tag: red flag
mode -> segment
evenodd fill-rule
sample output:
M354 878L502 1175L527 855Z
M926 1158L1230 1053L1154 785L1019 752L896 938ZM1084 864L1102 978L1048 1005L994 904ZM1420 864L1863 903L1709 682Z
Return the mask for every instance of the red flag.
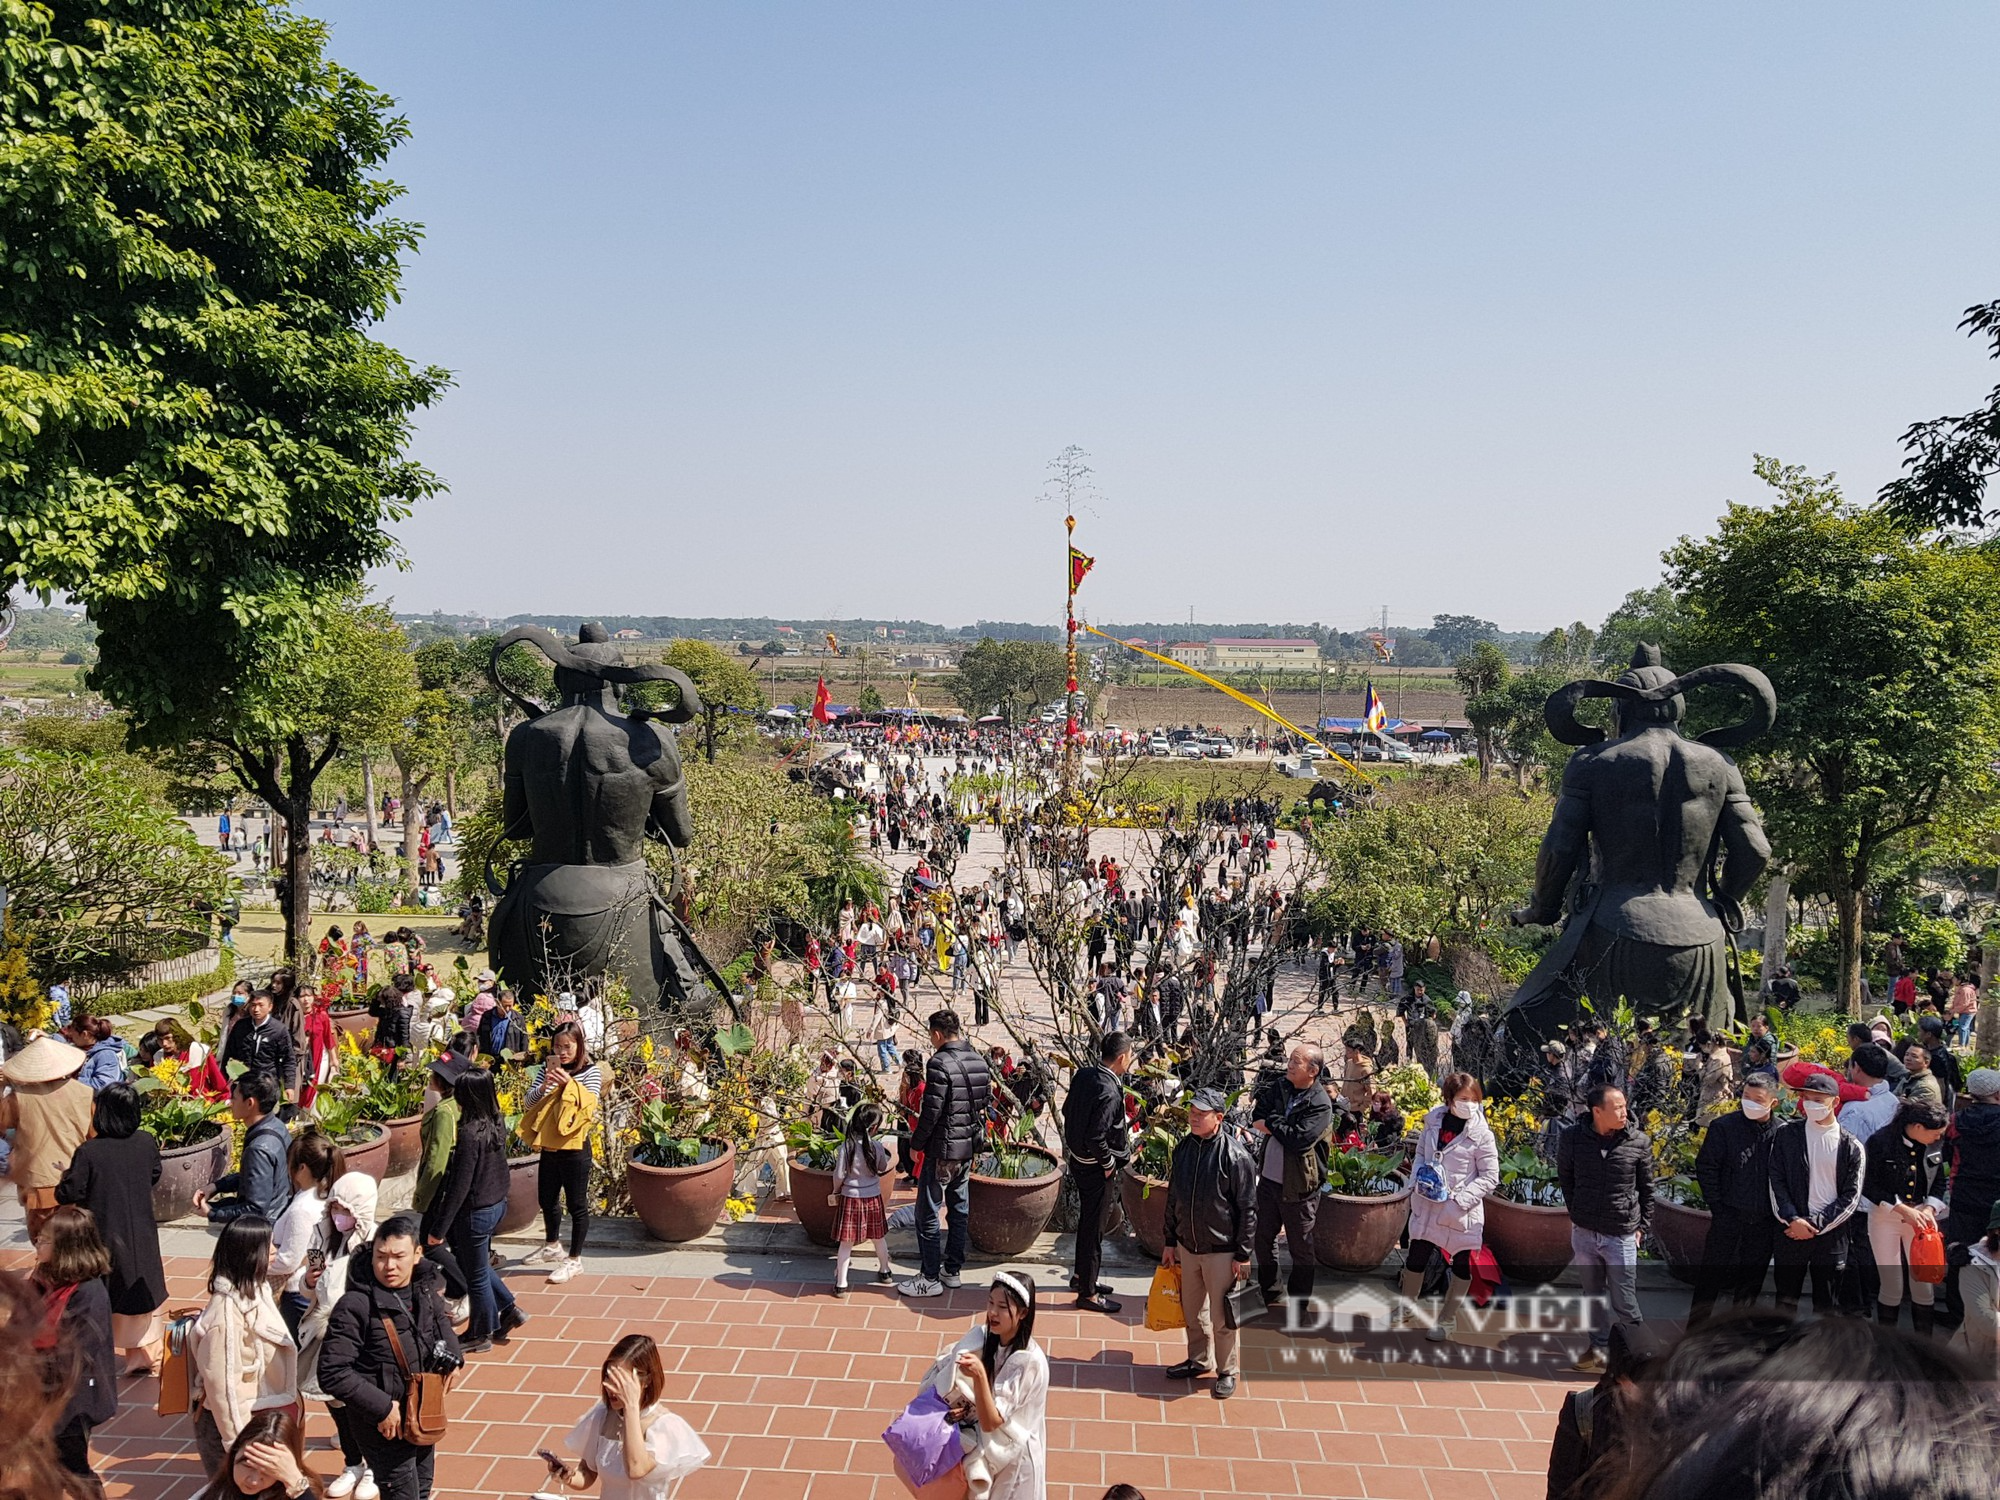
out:
M1073 593L1094 564L1094 559L1071 546L1068 553L1070 569L1070 588Z
M810 716L814 721L823 726L829 722L832 716L829 711L829 695L823 676L818 680Z

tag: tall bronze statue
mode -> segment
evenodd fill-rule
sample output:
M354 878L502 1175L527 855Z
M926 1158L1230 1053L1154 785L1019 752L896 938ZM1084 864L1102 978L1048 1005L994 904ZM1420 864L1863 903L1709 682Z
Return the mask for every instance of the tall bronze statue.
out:
M1769 861L1770 847L1736 764L1723 753L1768 731L1778 708L1769 679L1751 667L1718 663L1678 677L1662 665L1657 647L1641 646L1616 681L1573 681L1547 699L1544 718L1557 740L1581 747L1568 759L1552 823L1541 845L1532 902L1512 917L1519 924L1551 924L1569 910L1562 934L1509 1003L1505 1022L1518 1059L1576 1018L1580 995L1606 1013L1622 998L1640 1015L1677 1021L1694 1011L1718 1029L1741 1007L1740 984L1732 979L1729 942L1742 925L1741 903ZM1679 730L1688 688L1727 684L1748 693L1751 711L1745 721L1690 739ZM1578 723L1574 711L1585 698L1608 698L1613 704L1613 733Z
M657 894L643 855L648 839L684 848L693 837L685 778L673 735L651 722L686 723L701 711L697 690L682 672L660 664L628 666L600 624L585 624L575 646L536 626L512 628L495 643L488 669L495 686L529 715L506 740L503 800L504 837L533 841L528 859L514 864L504 891L486 876L498 899L491 922L489 949L495 971L525 993L552 993L594 976L621 977L642 1009L662 1003L677 1010L707 1005L701 974L714 975L671 909ZM547 710L507 689L497 672L501 653L516 643L532 644L552 661L562 705ZM617 686L667 681L679 694L670 708L625 713L617 702Z

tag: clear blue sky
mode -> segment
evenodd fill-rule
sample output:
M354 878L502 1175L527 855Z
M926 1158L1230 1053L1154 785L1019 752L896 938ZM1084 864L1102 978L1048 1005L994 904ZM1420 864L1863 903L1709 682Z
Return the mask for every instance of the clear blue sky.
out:
M387 335L460 383L422 422L416 449L452 486L403 528L413 571L383 580L405 609L1058 619L1061 525L1036 499L1048 459L1068 442L1090 450L1102 493L1078 538L1100 560L1084 596L1095 618L1312 619L1356 630L1385 602L1402 625L1465 610L1517 629L1598 616L1657 575L1660 549L1755 492L1753 451L1831 471L1864 496L1893 474L1909 421L1971 406L1999 374L1953 326L1965 305L2000 295L2000 196L1993 191L2000 11L1991 5L675 4L305 0L332 24L334 54L397 97L415 132L392 166L428 236Z

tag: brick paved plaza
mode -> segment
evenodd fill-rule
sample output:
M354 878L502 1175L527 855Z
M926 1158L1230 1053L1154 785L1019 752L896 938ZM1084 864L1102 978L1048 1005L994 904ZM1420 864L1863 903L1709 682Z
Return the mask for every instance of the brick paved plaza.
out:
M909 1397L909 1386L984 1303L973 1265L964 1290L916 1305L864 1282L844 1304L826 1296L828 1267L759 1257L734 1268L712 1252L638 1254L634 1274L583 1274L563 1288L546 1288L536 1272L509 1278L532 1322L512 1342L474 1360L454 1395L451 1431L439 1452L437 1494L450 1500L530 1495L546 1472L534 1450L553 1447L590 1404L598 1363L618 1335L642 1330L660 1341L669 1371L666 1398L709 1442L715 1461L680 1490L680 1500L885 1500L903 1495L878 1434ZM1136 1483L1150 1500L1272 1496L1422 1500L1529 1500L1542 1494L1553 1412L1571 1383L1537 1379L1277 1380L1248 1374L1240 1394L1226 1404L1163 1379L1159 1370L1185 1353L1180 1334L1150 1334L1140 1324L1143 1278L1119 1277L1126 1310L1116 1323L1045 1302L1036 1328L1053 1364L1048 1439L1051 1500L1095 1500L1111 1482ZM128 1382L122 1411L93 1441L112 1500L189 1500L201 1487L188 1419L156 1417L154 1382ZM168 1258L173 1307L199 1305L206 1261L181 1253ZM340 1468L324 1407L310 1403L308 1464L326 1477ZM1045 1292L1060 1273L1037 1268ZM622 1257L592 1259L591 1272Z

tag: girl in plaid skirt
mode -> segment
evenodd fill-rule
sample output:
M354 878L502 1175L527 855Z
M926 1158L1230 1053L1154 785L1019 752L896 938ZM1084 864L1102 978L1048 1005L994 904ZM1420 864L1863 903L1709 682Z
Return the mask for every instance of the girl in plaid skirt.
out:
M865 1240L874 1242L878 1266L877 1283L888 1283L893 1280L880 1178L891 1169L893 1158L889 1146L880 1139L885 1115L878 1103L864 1102L852 1109L834 1165L834 1189L838 1210L835 1233L838 1244L833 1296L846 1298L848 1265L855 1245Z

